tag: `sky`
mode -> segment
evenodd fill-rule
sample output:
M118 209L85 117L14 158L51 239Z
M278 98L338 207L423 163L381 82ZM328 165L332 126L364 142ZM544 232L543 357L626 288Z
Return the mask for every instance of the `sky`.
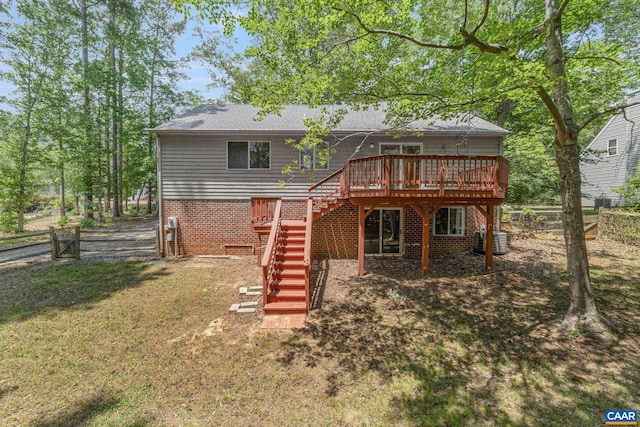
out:
M209 74L201 64L194 61L184 70L189 79L179 81L179 87L185 90L197 90L207 99L215 100L223 96L225 92L225 88L208 88L206 87L211 81ZM190 52L194 46L198 43L198 37L193 35L193 29L197 24L193 21L189 21L186 32L177 40L176 49L178 56L183 56ZM234 45L234 49L238 52L242 52L250 43L250 38L242 28L237 28L233 36L235 40ZM204 29L211 30L216 30L222 33L222 28L218 26L208 26L203 25Z

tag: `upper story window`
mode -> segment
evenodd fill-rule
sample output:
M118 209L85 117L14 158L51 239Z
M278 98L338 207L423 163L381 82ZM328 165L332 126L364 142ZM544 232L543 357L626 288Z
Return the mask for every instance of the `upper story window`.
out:
M422 148L422 144L418 143L381 143L379 147L380 147L380 154L421 154Z
M270 142L266 141L227 141L227 165L228 169L270 169Z
M326 170L329 166L329 144L326 142L321 142L311 147L305 147L300 150L299 164L301 169L306 170Z
M613 156L618 154L618 143L617 139L611 139L608 141L607 154L609 156Z
M433 224L433 234L439 236L464 236L464 207L442 207L435 213Z

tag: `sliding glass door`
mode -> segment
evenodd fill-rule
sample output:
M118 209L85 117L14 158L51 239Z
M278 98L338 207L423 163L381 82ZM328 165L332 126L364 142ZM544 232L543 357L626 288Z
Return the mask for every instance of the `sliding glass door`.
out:
M402 208L385 208L375 210L365 219L365 254L390 255L400 255L402 252L402 239L403 223Z

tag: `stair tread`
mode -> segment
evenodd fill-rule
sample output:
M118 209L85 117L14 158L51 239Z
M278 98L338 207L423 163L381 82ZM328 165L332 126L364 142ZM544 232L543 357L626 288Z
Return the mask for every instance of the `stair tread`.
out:
M289 312L300 313L306 313L306 303L303 301L278 301L276 302L272 302L265 304L264 309L265 313Z
M304 288L285 288L283 289L277 288L270 293L269 296L284 297L301 297L303 301L306 295L306 292Z

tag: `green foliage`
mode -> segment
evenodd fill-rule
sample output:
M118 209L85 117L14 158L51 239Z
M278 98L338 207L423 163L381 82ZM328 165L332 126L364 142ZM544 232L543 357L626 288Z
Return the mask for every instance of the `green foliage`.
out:
M607 209L600 209L598 215L598 224L599 234L603 237L629 244L640 246L640 213L620 211Z
M83 228L92 228L96 227L97 224L95 220L90 218L84 218L80 223L80 227Z
M388 309L399 309L406 308L409 298L406 296L399 293L393 289L389 289L388 293L388 297L390 301L388 305Z
M625 198L625 206L640 212L640 165L635 167L636 173L629 179L625 185L611 188L611 189Z
M2 212L0 215L0 231L7 233L14 233L18 232L18 214L15 212Z
M530 231L540 229L544 224L548 220L546 216L538 214L535 210L530 207L526 207L522 209L518 222L521 229Z
M63 228L71 222L71 218L68 216L59 216L56 221L58 225L59 226Z

